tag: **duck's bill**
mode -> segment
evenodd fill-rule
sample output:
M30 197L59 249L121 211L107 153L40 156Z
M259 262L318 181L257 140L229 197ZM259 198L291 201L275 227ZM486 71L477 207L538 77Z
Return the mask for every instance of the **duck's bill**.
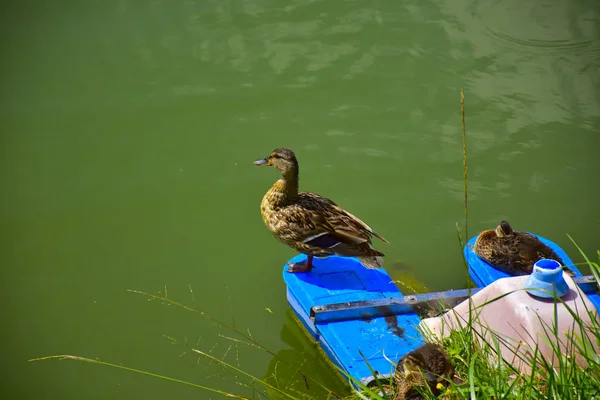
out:
M261 166L265 166L269 165L268 160L266 159L262 159L254 161L254 165Z

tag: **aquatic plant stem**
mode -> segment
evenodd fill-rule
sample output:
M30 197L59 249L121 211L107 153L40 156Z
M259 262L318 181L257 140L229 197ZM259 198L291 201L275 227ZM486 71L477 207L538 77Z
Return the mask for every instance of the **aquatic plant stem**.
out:
M464 89L461 89L461 110L462 130L463 152L463 169L464 191L464 204L465 226L465 236L468 240L468 190L468 177L467 154L466 135L465 112L465 102Z
M152 294L138 290L131 289L127 289L128 292L144 295L150 300L157 300L164 304L168 304L174 306L196 313L219 326L232 331L241 336L244 340L239 340L236 342L261 350L270 355L285 365L292 367L290 363L282 359L275 353L259 343L258 341L253 338L249 331L247 333L239 330L232 325L224 322L194 307L191 307L182 303L163 296ZM325 385L315 378L298 371L304 377L324 390L331 392ZM332 393L338 397L340 396L336 393Z
M71 355L52 355L54 356L49 356L34 358L27 361L30 362L40 361L52 359L65 360L65 359L72 360L81 361L94 364L102 365L124 370L165 380L198 388L215 393L220 394L226 397L235 398L243 400L251 400L246 397L236 395L216 389L186 381L166 376L133 368L89 358Z

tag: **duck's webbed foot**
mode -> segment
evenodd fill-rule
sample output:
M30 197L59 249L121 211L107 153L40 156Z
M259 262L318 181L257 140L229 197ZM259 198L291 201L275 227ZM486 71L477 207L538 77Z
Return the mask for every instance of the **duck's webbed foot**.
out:
M309 272L313 267L312 262L313 256L308 256L307 260L297 263L288 263L289 267L286 271L292 273Z

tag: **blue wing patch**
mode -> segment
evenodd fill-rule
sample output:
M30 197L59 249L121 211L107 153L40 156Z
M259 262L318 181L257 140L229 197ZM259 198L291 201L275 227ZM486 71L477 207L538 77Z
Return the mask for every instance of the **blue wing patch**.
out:
M303 242L309 245L317 247L324 249L328 249L333 247L342 242L339 239L334 237L327 233L325 233L312 238L309 238L310 240Z

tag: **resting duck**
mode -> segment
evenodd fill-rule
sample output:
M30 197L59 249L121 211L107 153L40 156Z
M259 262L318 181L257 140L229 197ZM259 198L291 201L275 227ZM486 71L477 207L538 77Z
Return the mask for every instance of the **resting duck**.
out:
M532 273L534 263L543 258L556 260L563 266L563 270L571 276L575 275L575 272L566 267L560 257L550 248L533 235L523 232L515 232L511 226L507 221L502 221L495 230L486 230L480 233L473 247L473 251L480 257L497 269L512 275L527 275Z
M395 381L400 382L414 374L423 375L426 381L435 385L447 379L452 379L454 375L454 368L446 351L439 345L435 343L427 343L422 346L408 353L401 358L396 367L395 376Z
M394 381L397 388L394 400L425 399L419 393L417 387L425 388L429 385L429 389L435 396L441 392L437 385L441 383L447 383L450 379L459 384L459 380L454 377L455 371L448 355L440 345L433 343L427 343L422 346L404 355L397 364L394 376Z
M282 242L299 252L307 255L307 261L289 264L288 272L309 272L312 268L313 257L324 257L335 255L358 258L365 268L380 268L384 254L372 248L370 236L374 236L387 243L384 238L359 219L330 200L315 193L298 191L299 171L298 162L293 151L283 148L277 148L268 157L253 162L259 166L272 166L281 172L281 177L264 196L261 203L261 212L263 220L268 229Z

